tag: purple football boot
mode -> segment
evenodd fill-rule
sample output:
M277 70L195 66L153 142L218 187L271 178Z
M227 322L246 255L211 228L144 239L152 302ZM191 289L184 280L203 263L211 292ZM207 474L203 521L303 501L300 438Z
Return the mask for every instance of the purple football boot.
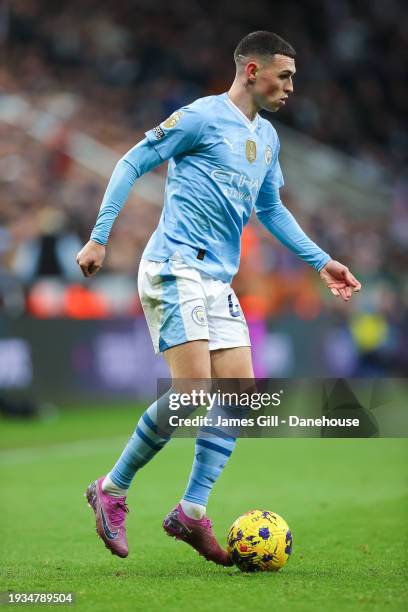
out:
M200 520L196 520L189 517L184 513L180 503L164 518L163 527L167 535L183 541L193 547L197 552L208 560L224 566L231 566L232 562L229 559L226 551L221 548L216 539L212 529L212 523L208 518L204 517Z
M126 537L125 519L126 515L129 511L125 501L126 497L114 497L102 491L102 484L105 477L103 476L90 484L87 489L85 494L87 498L89 506L94 510L96 518L96 532L103 541L106 547L114 554L123 558L128 556L128 547Z

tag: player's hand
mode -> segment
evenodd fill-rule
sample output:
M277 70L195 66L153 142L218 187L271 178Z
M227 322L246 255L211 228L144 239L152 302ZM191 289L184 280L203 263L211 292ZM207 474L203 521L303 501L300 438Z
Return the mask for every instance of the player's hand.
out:
M338 297L339 296L347 303L350 299L353 292L357 292L361 290L361 284L353 275L346 266L335 260L330 260L320 272L320 277L334 295Z
M81 249L77 255L76 260L81 269L84 276L89 277L97 273L101 268L105 257L106 251L105 246L91 240L89 240L87 244Z

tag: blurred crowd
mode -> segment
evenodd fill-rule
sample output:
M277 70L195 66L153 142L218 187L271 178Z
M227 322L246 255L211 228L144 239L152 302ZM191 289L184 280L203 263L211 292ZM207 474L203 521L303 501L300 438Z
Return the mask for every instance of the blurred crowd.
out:
M72 133L84 133L121 155L143 137L143 131L156 125L178 107L198 97L227 90L234 74L233 49L242 36L256 28L277 31L298 50L295 95L278 120L336 149L381 168L393 187L392 200L380 211L355 218L334 200L311 215L286 187L283 199L307 232L334 257L350 265L365 287L354 304L344 306L324 291L316 274L276 242L253 220L244 233L242 265L234 284L249 321L267 321L272 334L275 322L289 316L311 321L320 317L329 321L322 348L335 374L354 375L372 373L403 375L408 365L407 319L408 285L404 274L408 236L407 183L404 173L408 141L403 122L403 109L407 107L406 71L408 26L402 0L377 0L290 0L272 5L266 0L246 5L238 2L137 0L94 1L0 0L0 104L4 95L22 96L29 104L58 118L53 127L38 125L36 135L17 124L0 123L0 309L13 317L26 313L38 317L102 318L112 316L133 316L141 312L134 281L140 256L160 214L160 208L133 194L114 226L105 271L85 284L74 261L76 253L89 236L107 181L75 161L69 152ZM156 171L163 176L165 166Z

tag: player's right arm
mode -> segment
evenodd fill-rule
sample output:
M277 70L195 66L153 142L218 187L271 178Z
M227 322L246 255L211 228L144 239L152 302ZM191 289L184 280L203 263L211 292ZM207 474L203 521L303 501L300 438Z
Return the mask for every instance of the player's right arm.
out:
M158 154L145 138L129 151L117 162L105 192L98 216L89 241L79 252L76 259L85 277L93 276L101 269L106 253L106 246L113 223L127 200L130 191L137 178L160 164L162 160Z
M77 262L86 277L92 276L101 269L106 253L106 247L113 224L115 220L126 201L133 185L138 178L171 157L181 154L193 149L199 138L203 124L203 115L193 104L177 111L161 124L155 128L146 132L146 137L121 158L115 167L104 196L95 225L88 242L77 255Z

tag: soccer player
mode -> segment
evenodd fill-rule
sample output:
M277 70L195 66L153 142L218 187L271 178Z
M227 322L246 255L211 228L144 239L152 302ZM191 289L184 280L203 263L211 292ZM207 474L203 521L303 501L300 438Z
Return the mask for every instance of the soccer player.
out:
M271 123L258 114L262 109L275 112L285 105L292 91L295 68L295 49L273 32L259 31L249 34L240 41L235 51L236 76L228 92L199 99L175 112L161 124L146 132L146 136L119 161L111 177L90 240L78 254L77 261L86 277L93 276L102 266L110 229L137 178L169 159L163 211L158 226L145 248L139 270L138 289L155 351L164 355L173 379L253 379L250 343L246 322L230 284L239 266L241 233L254 207L259 220L277 239L315 269L332 293L346 301L362 287L346 266L334 260L306 235L280 200L279 189L284 185L279 160L279 139ZM157 427L158 414L168 407L168 393L152 404L141 417L121 456L110 472L89 485L86 495L96 515L97 532L111 552L121 557L128 555L125 527L127 491L135 475L169 440ZM189 544L207 559L222 565L230 565L227 555L216 541L206 510L209 495L235 446L235 438L216 429L203 427L198 433L191 475L182 499L163 521L164 531Z

